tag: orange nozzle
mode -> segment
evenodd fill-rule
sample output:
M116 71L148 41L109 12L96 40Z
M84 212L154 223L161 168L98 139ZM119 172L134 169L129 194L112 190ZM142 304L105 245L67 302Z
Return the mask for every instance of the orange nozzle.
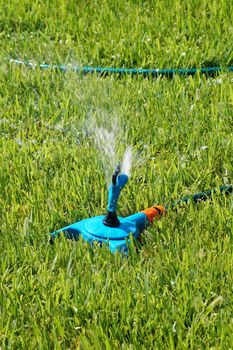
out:
M142 211L147 217L150 223L152 223L154 218L154 217L158 217L159 218L163 215L165 214L165 208L163 206L159 205L155 205L155 206L148 208L147 209Z

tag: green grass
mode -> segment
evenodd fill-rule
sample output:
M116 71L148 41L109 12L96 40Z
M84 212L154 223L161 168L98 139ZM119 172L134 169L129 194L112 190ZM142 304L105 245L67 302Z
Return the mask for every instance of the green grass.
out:
M0 28L2 30L1 37L1 47L5 54L23 58L28 58L36 60L75 63L82 65L103 65L112 66L169 68L206 65L209 63L226 65L232 63L232 32L233 14L231 1L224 0L216 1L199 0L182 2L177 0L155 1L88 1L37 1L23 0L19 2L14 0L9 4L2 0Z
M2 1L0 15L1 62L0 71L0 230L1 234L0 299L0 349L226 349L233 347L233 240L232 199L215 196L213 201L171 212L145 232L139 251L132 245L128 259L110 253L106 248L90 247L84 242L73 243L62 239L52 247L48 244L49 232L80 219L106 213L107 189L103 164L88 132L87 121L97 120L100 125L109 127L116 117L119 125L118 152L120 158L127 145L131 145L140 161L134 167L130 181L122 194L119 206L119 214L126 216L156 203L165 204L182 196L232 182L233 174L233 125L232 112L233 96L232 73L223 73L213 79L198 75L193 78L153 79L88 76L82 77L71 72L66 74L14 66L7 61L9 57L24 58L38 62L109 66L173 68L204 65L208 62L226 66L232 62L232 7L229 1L212 2L202 1L114 2L36 2L26 1L6 3Z

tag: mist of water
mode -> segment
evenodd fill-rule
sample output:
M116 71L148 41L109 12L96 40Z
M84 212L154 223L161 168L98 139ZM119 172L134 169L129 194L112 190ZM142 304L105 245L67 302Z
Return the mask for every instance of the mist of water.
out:
M130 176L131 172L132 164L132 149L130 146L126 148L123 158L122 167L121 169L122 173L128 175L126 176Z
M104 169L107 180L108 180L113 170L116 166L117 162L116 149L116 139L115 135L113 131L110 131L102 127L95 129L94 138L94 142L96 147L99 152L98 153Z
M89 116L86 128L92 139L95 147L96 148L106 176L107 184L111 179L111 177L116 167L119 162L118 151L118 145L122 141L121 136L122 138L121 131L116 117L110 120L109 116L103 113L102 121L99 126L94 116ZM128 176L130 176L132 165L132 147L127 147L124 153L122 163L122 171L120 171Z

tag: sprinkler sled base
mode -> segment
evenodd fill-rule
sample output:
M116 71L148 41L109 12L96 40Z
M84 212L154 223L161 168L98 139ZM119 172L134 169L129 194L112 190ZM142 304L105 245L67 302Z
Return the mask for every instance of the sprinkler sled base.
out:
M128 241L131 234L133 238L138 239L141 233L150 223L145 213L140 212L125 218L118 217L120 223L118 227L109 227L104 225L103 221L106 216L98 216L91 218L86 219L72 224L52 233L51 235L50 242L53 243L54 239L62 234L69 239L77 240L82 235L82 239L90 243L98 242L100 245L104 244L108 245L111 252L121 251L122 252L127 252L128 248L127 249Z

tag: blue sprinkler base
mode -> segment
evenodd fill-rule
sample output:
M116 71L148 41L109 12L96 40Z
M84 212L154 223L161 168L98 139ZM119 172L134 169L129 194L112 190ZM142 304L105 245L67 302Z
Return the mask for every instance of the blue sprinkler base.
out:
M90 243L97 242L101 245L104 243L108 245L111 252L121 251L122 252L127 252L127 242L131 234L136 239L138 239L143 229L149 225L149 222L146 215L142 213L137 213L126 218L119 217L120 225L117 227L108 227L103 224L103 220L106 216L99 216L82 220L61 229L52 233L51 236L52 241L62 233L69 239L77 240L79 238L80 234L84 240Z

